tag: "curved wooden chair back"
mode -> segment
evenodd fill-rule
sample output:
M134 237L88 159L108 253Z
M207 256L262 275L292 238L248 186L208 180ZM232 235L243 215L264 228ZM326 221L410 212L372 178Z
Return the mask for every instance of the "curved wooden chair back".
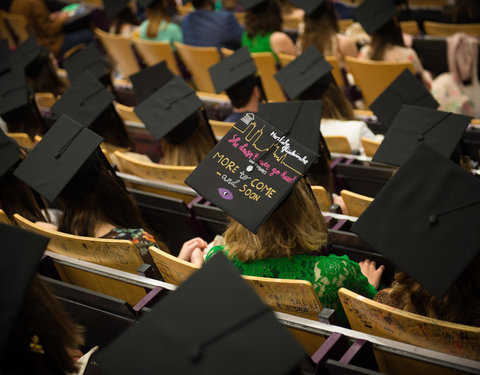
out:
M354 23L354 20L352 19L340 19L338 20L339 32L343 34L347 29L349 27Z
M35 99L36 103L40 110L44 110L49 109L55 104L57 99L53 93L47 92L38 92L40 93L35 93Z
M380 146L381 142L362 137L361 140L362 145L364 149L365 155L372 158Z
M26 40L31 35L31 31L29 27L27 19L21 14L17 14L11 13L5 11L1 11L2 16L5 21L13 32L17 40L17 44L19 44Z
M328 193L326 189L322 186L316 185L318 186L311 186L313 192L317 202L322 212L323 211L329 211L330 207L332 206L332 202Z
M165 61L168 67L175 75L179 75L180 73L173 51L169 42L154 41L139 39L141 38L133 38L133 42L136 49L146 64L150 66L154 65L162 61Z
M101 147L102 150L110 164L114 165L118 165L119 163L117 158L115 154L116 151L123 153L131 151L130 150L130 148L120 147L110 144L111 143L102 142Z
M221 138L227 134L234 124L234 122L228 122L213 120L209 120L210 125L214 134L217 139Z
M178 286L191 276L199 267L191 263L178 258L163 251L155 247L150 247L149 251L153 259L165 282Z
M209 92L196 91L196 95L200 98L199 99L206 103L216 103L216 104L220 103L222 104L231 105L229 97L225 94L207 93Z
M100 29L96 28L95 33L102 43L109 56L112 58L123 76L127 79L131 75L138 72L140 68L139 64L132 48L132 41L127 37L108 33Z
M340 66L336 57L334 56L325 56L325 59L333 66L332 73L336 83L341 87L344 85L344 81L342 75ZM281 53L277 55L279 59L281 67L282 66L283 67L287 65L297 57L292 55L282 54Z
M356 217L359 217L365 210L374 199L370 197L359 194L346 190L341 190L340 194L343 199L349 215Z
M180 58L191 74L196 90L215 93L215 90L208 71L208 68L220 61L220 55L216 47L198 47L186 45L175 41L175 46L180 57Z
M356 85L360 88L365 102L365 106L368 107L390 84L407 67L414 75L415 73L413 66L410 62L404 62L400 63L394 62L380 61L364 60L346 56L345 58L348 70L353 75Z
M324 138L327 144L327 146L330 152L339 153L351 154L352 150L349 142L346 136L324 136Z
M284 16L283 18L282 29L285 30L297 30L299 25L299 24L302 20L297 17L293 16Z
M480 35L480 23L470 24L453 24L441 23L426 21L424 23L425 32L427 35L438 36L450 36L456 33L461 32L469 35L478 36Z
M10 225L12 224L9 219L6 213L1 209L0 210L0 223L1 223L5 224Z
M122 119L123 121L127 122L127 121L139 123L143 123L142 122L135 113L134 111L134 107L127 106L119 103L115 103L115 108L117 112Z
M0 11L0 39L7 39L9 48L12 49L16 46L16 42L15 39L6 23L6 21L4 15L5 11L1 10Z
M363 297L342 287L339 291L340 299L352 329L366 333L402 342L453 355L478 361L480 360L480 328L462 325L425 317L388 306Z
M103 239L77 236L42 228L30 221L15 213L14 217L17 224L22 228L50 238L47 249L56 253L108 267L135 274L143 262L136 247L131 241L123 240ZM133 306L141 300L146 294L143 288L110 279L70 267L56 264L57 269L63 281L101 293L122 299L128 302Z
M18 144L19 146L27 148L33 148L33 142L32 140L27 133L13 133L7 132L6 135L11 138L15 140Z
M233 13L238 23L243 26L245 25L246 12L235 12Z
M406 33L412 35L416 35L420 34L420 32L417 21L412 20L410 21L400 21L400 26L403 33Z
M185 16L189 13L195 10L194 9L192 6L178 5L177 6L177 10L180 16Z
M118 161L118 166L121 172L127 173L148 179L156 180L181 185L185 185L184 181L197 166L181 166L165 165L139 160L127 154L116 151L114 154Z

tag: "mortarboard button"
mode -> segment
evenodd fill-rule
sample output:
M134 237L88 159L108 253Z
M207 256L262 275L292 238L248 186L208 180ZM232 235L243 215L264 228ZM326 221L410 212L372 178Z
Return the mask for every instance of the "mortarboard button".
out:
M433 214L429 216L429 223L433 225L438 223L438 216L434 214Z
M417 136L417 140L420 142L423 142L424 140L424 136L421 134Z

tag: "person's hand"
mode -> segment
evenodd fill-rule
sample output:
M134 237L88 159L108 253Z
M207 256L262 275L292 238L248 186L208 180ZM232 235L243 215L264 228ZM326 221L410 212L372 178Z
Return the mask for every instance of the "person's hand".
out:
M54 21L58 21L65 22L69 17L69 16L68 12L54 12L49 15L50 20Z
M381 276L385 268L384 265L379 266L381 267L376 268L376 264L375 261L372 261L368 259L363 260L365 261L359 262L362 274L367 277L368 280L371 285L378 289L380 282Z
M199 237L196 237L184 243L179 253L178 258L192 263L201 266L203 263L203 251L208 245L206 241Z

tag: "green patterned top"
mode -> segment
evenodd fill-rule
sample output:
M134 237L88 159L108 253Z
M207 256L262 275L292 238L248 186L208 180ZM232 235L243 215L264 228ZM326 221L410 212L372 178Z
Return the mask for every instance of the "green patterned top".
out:
M243 263L235 257L229 259L241 274L250 276L267 277L285 279L299 279L309 281L313 286L323 307L334 308L341 324L347 326L348 322L338 296L338 290L343 287L369 298L373 298L377 292L376 288L369 283L366 277L362 274L358 263L351 261L346 255L342 256L331 255L327 256L315 256L307 254L300 254L290 257L272 258ZM207 253L206 262L216 253L222 251L228 256L228 252L224 245L214 247Z

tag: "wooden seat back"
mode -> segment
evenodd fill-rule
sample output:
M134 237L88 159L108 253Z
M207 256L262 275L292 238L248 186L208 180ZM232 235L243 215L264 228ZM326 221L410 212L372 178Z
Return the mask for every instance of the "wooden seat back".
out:
M31 31L29 27L27 19L21 14L17 14L11 13L1 10L0 11L3 19L7 24L13 32L18 44L23 42L31 36Z
M297 30L300 22L303 20L295 16L283 16L282 29L285 30Z
M245 25L246 12L235 12L233 13L238 23L243 26Z
M470 24L453 24L441 23L429 21L425 21L424 24L425 33L428 35L437 36L450 36L456 33L461 32L474 36L480 36L480 23Z
M32 140L27 133L15 133L7 132L6 135L11 138L15 140L18 144L19 146L27 148L33 148L33 142Z
M403 33L411 34L412 35L416 35L420 34L420 32L417 21L412 20L410 21L400 21L400 26Z
M149 162L139 160L126 153L116 151L114 154L116 157L118 162L118 166L121 172L127 173L148 179L152 179L175 184L185 185L184 181L196 167L194 166L181 166L165 165Z
M191 263L178 258L159 249L155 247L150 247L149 250L152 257L165 282L178 286L191 276L199 267Z
M49 92L37 92L39 93L35 93L35 100L37 105L41 111L50 109L56 102L56 98L54 94Z
M352 329L366 333L414 345L441 352L479 361L480 357L480 328L462 325L425 317L388 306L366 298L344 288L340 288L339 294L340 299Z
M129 37L108 33L100 29L96 28L95 33L101 42L108 54L113 60L123 76L127 78L131 75L138 72L140 68L139 64L132 48L132 43Z
M322 211L329 211L330 207L332 206L332 202L328 193L326 189L322 186L317 185L319 186L311 186L313 192L317 202L319 206Z
M216 47L199 47L186 45L175 41L175 46L180 57L180 58L191 74L193 79L196 90L205 92L216 93L208 71L208 68L220 61L220 55Z
M336 22L338 22L339 30L340 33L344 34L347 29L354 23L354 20L352 19L340 19Z
M348 70L353 76L356 84L360 89L362 93L365 102L365 106L368 107L390 84L407 67L414 75L415 73L413 66L410 62L402 62L402 63L382 61L364 60L346 56L345 59Z
M361 140L362 145L364 149L365 155L372 158L380 146L381 142L362 137Z
M6 22L4 15L6 12L2 10L0 10L0 39L6 39L8 43L9 48L11 49L15 48L16 44L16 43L15 39Z
M1 223L5 224L10 225L11 223L6 213L1 209L0 210L0 223Z
M346 207L350 216L359 217L365 210L374 199L370 197L352 192L347 190L341 190L340 194L344 201Z
M351 154L352 150L349 142L346 136L326 136L325 134L324 138L327 144L327 146L330 152L339 153Z
M228 122L213 120L209 120L210 125L214 134L216 138L221 138L231 129L234 124L234 122Z
M101 147L102 150L110 164L114 165L118 165L119 163L117 158L115 154L114 154L116 151L124 153L130 151L130 149L125 147L121 147L110 144L111 143L102 142Z
M144 61L148 66L154 65L162 61L165 61L168 67L175 75L179 75L180 73L173 51L169 42L154 41L139 39L141 38L133 38L133 42L136 49Z
M119 103L115 103L115 108L117 112L122 119L122 120L126 122L127 121L139 123L143 123L142 122L139 117L138 117L134 111L134 107L127 106Z
M136 273L138 268L144 263L136 247L131 241L85 237L72 235L56 231L45 229L15 213L14 218L17 224L22 228L50 238L47 250L74 258L131 273ZM133 306L141 300L146 294L144 289L139 287L103 277L67 266L56 264L56 268L63 281L101 293L126 300Z

